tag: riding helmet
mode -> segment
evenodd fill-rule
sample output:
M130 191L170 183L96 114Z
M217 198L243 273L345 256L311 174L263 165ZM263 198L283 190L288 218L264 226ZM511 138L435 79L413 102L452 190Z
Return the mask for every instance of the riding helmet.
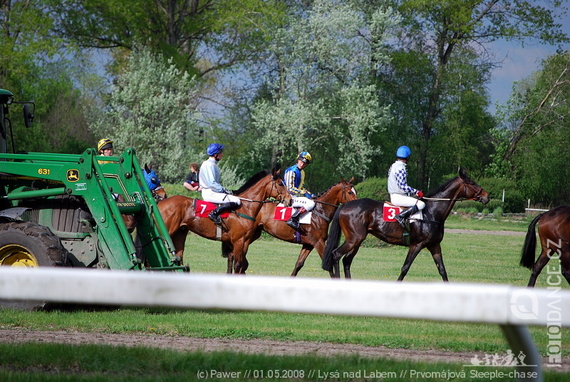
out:
M397 158L401 158L406 159L411 155L411 151L409 147L407 146L402 146L397 149L397 153L396 154Z
M312 158L311 154L305 151L302 152L298 154L297 160L300 160L307 164L309 164L312 162Z
M99 152L106 149L110 149L113 148L113 141L107 138L102 138L98 143L98 150Z
M224 148L224 146L223 144L213 143L209 145L207 149L207 154L208 156L212 156L214 155L222 152Z

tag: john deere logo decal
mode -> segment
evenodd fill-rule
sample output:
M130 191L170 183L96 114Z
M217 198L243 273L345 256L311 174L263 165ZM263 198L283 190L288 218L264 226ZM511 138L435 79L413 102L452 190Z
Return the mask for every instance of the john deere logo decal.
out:
M71 170L67 170L67 172L66 176L68 181L71 182L75 182L79 180L79 171L75 169L69 169Z

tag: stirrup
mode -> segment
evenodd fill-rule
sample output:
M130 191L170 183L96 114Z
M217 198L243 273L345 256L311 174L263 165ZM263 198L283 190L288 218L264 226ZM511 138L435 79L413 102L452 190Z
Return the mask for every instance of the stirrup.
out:
M299 230L300 226L300 224L298 220L295 220L291 219L286 222L287 225L296 230Z
M216 225L220 225L222 224L222 220L220 216L211 212L208 216Z

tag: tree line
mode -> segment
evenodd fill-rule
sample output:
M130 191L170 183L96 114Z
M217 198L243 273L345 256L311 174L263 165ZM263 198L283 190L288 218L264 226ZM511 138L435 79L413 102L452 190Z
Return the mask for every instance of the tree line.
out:
M491 43L502 39L555 45L569 42L553 15L566 12L566 0L552 2L480 0L32 0L0 0L0 86L14 92L18 99L36 101L36 124L28 129L12 114L16 150L79 153L105 135L115 140L117 149L134 146L142 162L155 164L163 181L181 183L190 163L205 160L205 146L214 141L226 144L226 156L223 164L226 181L237 185L261 169L292 164L298 151L310 151L315 163L306 170L309 184L315 193L344 178L355 177L359 182L385 177L399 145L411 146L410 183L425 190L436 187L463 166L474 179L487 179L490 189L508 189L519 196L512 210L520 209L522 199L549 205L568 203L568 141L569 53L561 50L543 62L540 70L514 87L510 101L490 115L488 86L492 70L500 64L500 53L491 51ZM105 65L92 63L102 56Z

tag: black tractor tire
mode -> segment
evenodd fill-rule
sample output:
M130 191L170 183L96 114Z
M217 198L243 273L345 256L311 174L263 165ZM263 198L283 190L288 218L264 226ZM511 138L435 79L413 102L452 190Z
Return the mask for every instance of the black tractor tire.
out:
M68 252L63 246L59 238L52 233L50 229L33 222L9 222L5 223L0 223L0 266L31 267L46 267L69 266ZM25 310L37 310L46 308L47 304L45 301L30 301L0 300L0 308L7 308Z

